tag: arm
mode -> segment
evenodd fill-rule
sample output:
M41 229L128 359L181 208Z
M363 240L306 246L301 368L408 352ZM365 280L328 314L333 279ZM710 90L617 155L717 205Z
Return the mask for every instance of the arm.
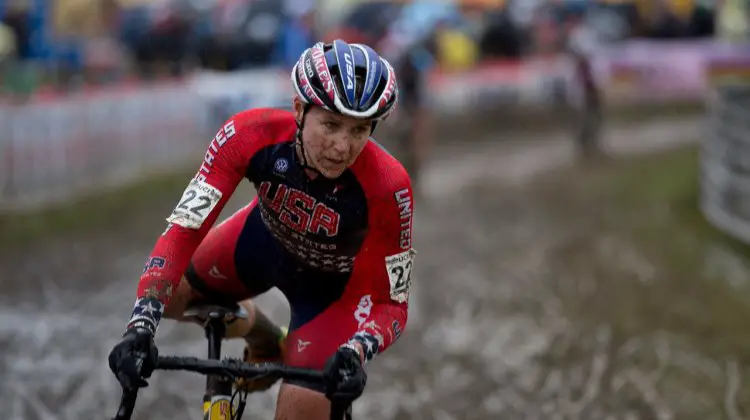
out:
M413 197L408 177L404 171L403 180L395 183L395 187L370 203L370 238L366 238L358 266L354 270L361 269L360 273L367 283L366 287L372 296L372 308L369 315L351 339L348 344L355 347L364 362L370 361L376 354L384 351L396 341L406 326L408 311L408 299L415 252L411 244Z
M128 328L146 328L154 334L165 308L178 284L193 254L214 223L245 173L251 157L262 143L252 128L256 124L252 111L236 115L227 121L211 141L197 175L191 180L175 208L166 220L170 224L160 237L148 258L137 288L137 298Z

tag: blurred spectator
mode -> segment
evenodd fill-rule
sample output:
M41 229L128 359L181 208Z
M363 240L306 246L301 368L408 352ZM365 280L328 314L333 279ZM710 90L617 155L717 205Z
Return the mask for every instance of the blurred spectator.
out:
M206 67L229 70L266 65L271 61L281 39L286 25L285 5L279 0L222 0L217 5L211 18L209 31L203 34L198 41L198 54L201 64Z
M126 44L133 54L140 72L144 77L151 77L159 73L159 67L166 64L168 74L175 76L182 74L185 68L186 61L190 54L195 18L198 12L195 8L195 4L188 0L167 0L156 3L151 2L147 3L131 2L127 3L120 15L120 40Z
M688 30L691 36L702 37L709 37L714 35L715 31L715 15L714 8L707 4L701 2L696 5L690 18L689 26Z
M8 26L0 22L0 94L4 89L8 72L12 70L12 66L15 64L16 58L17 42L16 37L12 29Z
M28 61L32 56L31 40L32 36L32 18L30 12L30 6L28 2L17 0L13 0L4 3L4 8L0 10L0 16L3 25L5 42L9 45L9 50L2 60L2 92L11 94L18 101L23 101L35 90L39 83L38 72Z
M443 65L465 68L475 63L477 55L475 42L467 33L462 17L456 7L450 4L436 4L430 1L415 1L397 8L390 8L391 13L398 13L386 28L386 33L380 37L380 42L372 44L393 64L399 79L400 101L392 123L396 126L394 136L401 160L410 174L415 190L419 189L419 177L420 171L430 152L432 135L429 131L430 109L425 102L426 77L435 65L436 58L443 61Z
M0 62L6 62L15 58L17 50L17 42L16 37L12 29L8 26L0 22Z
M479 38L479 48L481 52L482 58L520 58L523 51L523 35L521 30L516 24L512 18L510 9L506 8L500 9L492 9L484 14L484 26L481 34Z
M373 0L354 5L346 12L339 23L332 29L326 32L323 36L327 43L337 38L346 40L347 42L362 43L369 45L375 45L382 41L391 30L398 20L404 7L404 3L390 0ZM412 5L421 3L415 0Z
M48 60L53 62L50 67L57 73L63 83L69 86L79 80L86 83L100 83L116 80L125 69L125 56L117 40L116 26L120 7L114 0L61 0L55 3L53 17L53 27L49 37L50 49Z
M442 69L449 71L465 71L471 69L477 64L479 57L479 48L475 40L470 37L466 32L446 25L440 25L436 32L437 59Z
M573 87L575 91L574 112L574 140L581 157L588 159L601 156L601 132L603 116L603 104L602 91L595 77L592 64L592 57L600 42L598 34L592 27L586 25L584 20L580 17L568 19L566 30L566 46L565 51L573 63Z
M4 10L0 10L0 16L4 25L6 25L13 33L16 40L16 53L18 58L22 60L30 58L31 54L30 44L31 40L31 29L29 11L27 2L15 0L6 2Z
M750 7L745 0L722 0L720 9L716 12L720 36L725 39L735 41L744 42L750 34Z
M647 23L647 29L646 36L653 38L672 38L683 37L687 35L687 21L674 10L667 2L660 0L656 0L645 4L649 4L644 9L644 19Z
M304 50L319 39L315 31L315 3L311 0L286 0L286 11L282 31L272 57L269 64L276 65L280 65L286 68L291 69L297 61Z

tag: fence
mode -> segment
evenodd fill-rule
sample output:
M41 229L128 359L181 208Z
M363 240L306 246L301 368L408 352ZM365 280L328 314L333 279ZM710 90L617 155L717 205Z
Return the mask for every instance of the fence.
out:
M22 106L0 106L0 211L19 210L38 207L60 200L67 200L95 190L124 184L157 171L168 171L193 163L197 166L213 132L227 118L240 110L256 107L290 107L292 93L287 70L266 69L227 74L202 73L180 82L165 82L144 86L123 86L50 100L36 99ZM490 63L466 73L434 73L428 78L427 101L437 113L470 112L477 107L493 109L499 106L558 105L560 97L570 85L571 63L563 57L508 62ZM691 97L700 96L699 64L705 47L704 43L659 45L639 43L623 47L597 59L608 99L618 102L653 101L657 86L664 86L663 80L684 80L680 87L671 86L659 96L670 98L676 94ZM641 57L661 56L659 51L672 54L655 64Z
M744 242L750 243L750 79L745 80L733 78L728 80L723 78L717 84L708 102L709 122L708 129L702 146L701 157L701 208L705 216L711 223L731 236Z
M260 69L229 74L221 73L200 73L182 81L139 86L123 86L54 99L38 99L21 106L0 106L0 211L23 210L73 198L95 190L124 184L160 171L170 171L194 162L197 167L211 137L223 121L240 110L258 107L290 108L293 94L287 71L279 69ZM518 104L528 102L524 98L543 101L545 83L540 80L550 74L540 70L522 71L523 66L517 63L495 63L477 71L474 79L464 74L437 74L428 81L430 94L428 101L439 112L450 113L455 104L467 105Z
M82 94L64 98L33 102L22 106L1 108L0 116L0 154L3 166L0 170L0 206L4 209L22 209L69 198L97 188L126 183L153 169L169 169L191 157L199 156L205 145L205 139L202 135L204 113L200 102L195 100L194 95L177 84L160 84L147 89L109 91L105 94Z

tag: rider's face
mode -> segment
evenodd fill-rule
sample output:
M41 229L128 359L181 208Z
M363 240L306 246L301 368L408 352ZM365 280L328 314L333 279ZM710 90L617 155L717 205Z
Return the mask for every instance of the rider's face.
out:
M302 133L303 143L309 164L318 170L327 178L337 178L354 162L365 146L371 133L372 120L363 120L337 114L325 110L319 107L311 107L305 117L304 128ZM301 121L304 104L295 99L295 108L297 119Z

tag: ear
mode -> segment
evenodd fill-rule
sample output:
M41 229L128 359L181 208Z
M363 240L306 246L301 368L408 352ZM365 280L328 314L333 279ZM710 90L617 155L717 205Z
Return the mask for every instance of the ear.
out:
M297 123L300 124L302 121L305 105L302 101L297 95L293 99L293 109Z

